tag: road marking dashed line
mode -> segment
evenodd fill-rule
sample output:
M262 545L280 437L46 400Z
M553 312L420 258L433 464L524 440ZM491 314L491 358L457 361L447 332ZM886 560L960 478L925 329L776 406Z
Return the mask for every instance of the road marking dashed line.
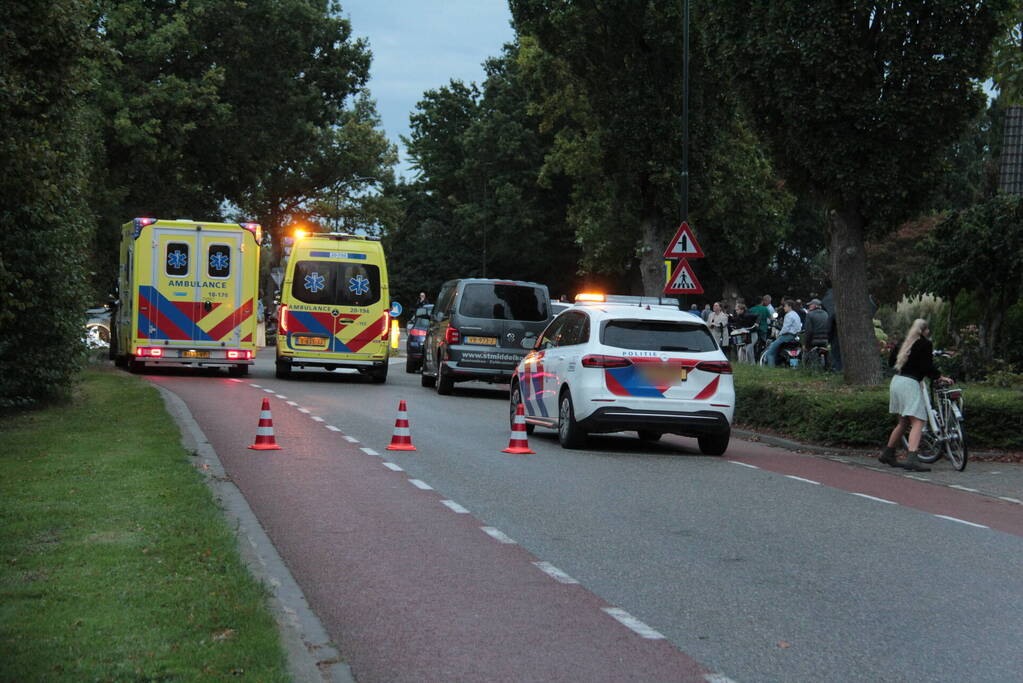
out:
M305 414L310 414L311 411L307 409L300 407L299 406L298 411Z
M296 407L298 406L297 402L288 400L290 401L287 401L287 404L291 406Z
M552 578L562 584L578 584L578 581L550 563L543 561L533 562L533 565Z
M515 544L516 542L505 534L496 528L494 527L484 526L480 529L496 540L505 544Z
M930 480L929 478L912 475L903 475L907 478L908 478L920 481L929 482Z
M324 418L317 416L311 416L311 419L318 422L325 422Z
M897 502L873 496L861 493L851 492L853 496L854 495L860 497L887 504L898 505Z
M383 462L383 466L391 470L396 471L405 471L401 467L393 463L389 462Z
M358 439L354 437L347 435L346 434L343 438L347 441L351 443L359 443Z
M335 426L331 425L325 425L328 430L335 432L340 432L343 431L339 428Z
M722 674L718 673L714 673L710 674L705 674L703 678L708 683L735 683L734 680Z
M434 490L431 486L420 480L416 479L410 479L409 482L414 486L422 490Z
M739 461L729 460L730 463L743 466L748 468L757 469L761 469L760 467Z
M442 500L441 503L450 509L454 512L460 514L467 514L470 512L468 510L456 502L452 500Z
M1005 501L1019 504L1023 504L1023 500L1015 499L1017 498L1007 497L999 497L999 499Z
M951 521L956 522L978 528L988 529L990 527L987 526L971 522L957 518L939 514L935 514L934 516Z
M603 611L637 634L646 639L664 639L664 636L646 624L620 608L602 608Z
M256 388L262 388L262 386L254 383L250 383L250 386Z
M286 400L288 397L284 395L277 393L279 394L275 394L276 397L283 400Z
M950 484L948 488L952 488L964 491L977 493L980 490L976 489L967 487L955 484Z
M264 392L274 394L275 392L275 390L267 388L263 388L263 390Z
M786 477L791 479L808 483L816 485L820 485L820 482L800 477L793 475L783 475Z
M379 456L380 454L374 450L370 448L364 448L366 447L360 449L368 455Z

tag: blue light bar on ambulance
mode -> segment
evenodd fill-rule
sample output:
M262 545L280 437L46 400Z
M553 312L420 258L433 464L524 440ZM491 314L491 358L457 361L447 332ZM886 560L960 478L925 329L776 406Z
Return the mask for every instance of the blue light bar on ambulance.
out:
M132 235L133 239L137 239L141 233L143 228L156 222L159 219L146 217L137 217L133 219L133 228Z

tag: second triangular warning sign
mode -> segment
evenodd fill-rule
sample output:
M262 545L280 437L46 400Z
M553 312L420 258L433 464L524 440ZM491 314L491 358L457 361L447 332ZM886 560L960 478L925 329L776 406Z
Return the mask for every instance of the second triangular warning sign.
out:
M664 289L664 295L691 294L702 294L704 291L687 260L681 259Z
M696 240L690 227L687 222L683 222L678 229L675 235L669 244L663 255L666 258L699 258L704 256L702 249Z

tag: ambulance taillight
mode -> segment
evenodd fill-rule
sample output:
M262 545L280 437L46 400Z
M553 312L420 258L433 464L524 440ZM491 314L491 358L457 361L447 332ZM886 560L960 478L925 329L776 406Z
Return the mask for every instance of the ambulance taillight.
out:
M285 304L281 304L278 309L278 322L280 331L287 333L288 331L288 319L287 312L288 306Z
M159 347L137 347L135 354L138 357L152 357L157 358L163 356L163 349Z
M227 350L227 358L233 360L252 360L252 352L249 350Z

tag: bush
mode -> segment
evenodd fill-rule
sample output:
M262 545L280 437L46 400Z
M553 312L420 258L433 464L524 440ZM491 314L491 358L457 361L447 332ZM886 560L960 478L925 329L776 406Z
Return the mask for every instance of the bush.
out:
M888 384L871 387L851 387L844 384L840 377L813 375L786 370L736 365L735 370L736 405L735 424L751 428L766 428L797 440L830 445L879 448L887 439L896 419L888 413ZM980 385L964 386L966 425L970 448L1023 450L1023 431L1013 426L1023 424L1023 391Z

